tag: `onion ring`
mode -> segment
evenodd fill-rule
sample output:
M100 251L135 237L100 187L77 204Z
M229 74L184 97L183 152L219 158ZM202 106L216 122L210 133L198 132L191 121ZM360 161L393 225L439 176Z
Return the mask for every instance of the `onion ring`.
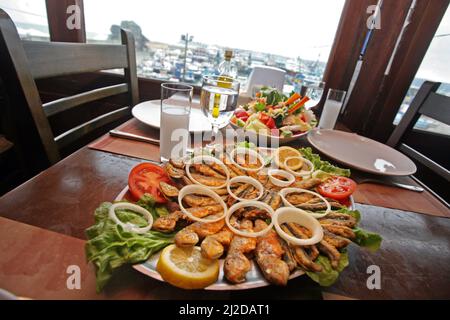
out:
M249 201L250 199L247 199L241 198L235 195L231 190L231 185L234 183L247 183L252 185L259 190L259 194L258 197L250 200L255 201L256 201L260 199L264 194L264 188L262 184L260 182L253 178L248 176L238 176L236 177L231 179L227 185L227 190L230 196L231 195L235 200L240 201Z
M290 160L299 157L289 157L291 158L286 158L283 165L285 166L286 170L295 176L300 177L307 177L311 175L314 171L314 165L310 160L303 158L304 163L309 164L307 165L311 168L310 169L309 171L305 171L303 170L299 172L291 169L285 164Z
M135 204L125 202L116 203L111 205L109 209L109 218L114 221L117 225L119 225L127 232L133 232L138 234L142 234L148 232L151 228L153 224L153 217L149 211L144 208L139 206ZM117 216L115 210L120 209L130 210L137 213L141 214L147 219L148 225L144 227L140 227L134 224L129 222L125 223L119 220Z
M277 169L270 169L268 172L269 179L271 183L279 187L287 187L291 185L295 182L295 176L292 174L286 171ZM284 181L279 179L274 176L276 175L281 176L287 179L289 181Z
M322 241L324 233L322 227L318 221L307 212L297 208L285 207L277 210L273 218L275 228L279 236L288 242L294 245L303 246L314 245ZM298 223L298 224L307 228L312 232L312 237L308 239L301 239L292 236L282 230L281 225L284 223L290 223L288 222Z
M265 161L261 154L259 154L256 150L240 147L232 150L230 154L230 161L240 169L246 171L253 172L257 172L264 168L265 166ZM250 157L252 155L255 157L261 162L261 166L258 168L254 168L254 169L242 166L238 163L237 162L234 158L236 154L244 154L248 153Z
M254 238L263 236L269 232L272 228L274 224L273 220L274 210L270 206L265 203L257 201L247 201L243 202L239 202L235 204L229 209L227 215L226 213L225 221L229 229L235 234L243 237ZM230 222L230 218L236 210L240 209L245 207L256 207L267 211L271 217L271 223L264 229L258 232L248 232L239 230L232 226Z
M330 204L324 197L317 193L312 191L298 188L285 188L287 189L282 189L279 193L285 206L287 207L298 208L293 205L286 199L286 195L292 193L308 193L314 195L319 198L325 203L327 207L326 211L322 214L306 211L307 212L312 216L315 218L322 218L326 216L330 213L331 213L331 206Z
M230 179L230 173L227 167L223 162L216 158L211 156L205 155L201 155L196 157L195 157L186 163L186 165L185 169L189 179L196 184L199 185L203 186L210 189L221 189L227 185ZM222 168L226 175L226 179L225 183L219 186L213 187L202 184L193 178L191 173L190 170L190 166L193 164L199 163L203 163L204 160L214 162L220 166Z
M187 215L190 219L198 222L207 223L211 223L218 222L226 216L227 212L227 206L223 200L218 194L204 186L200 185L189 185L182 188L179 192L178 199L178 203L182 212ZM205 195L210 197L217 201L223 208L223 213L220 217L212 219L200 218L196 217L183 206L182 199L189 194L196 194Z

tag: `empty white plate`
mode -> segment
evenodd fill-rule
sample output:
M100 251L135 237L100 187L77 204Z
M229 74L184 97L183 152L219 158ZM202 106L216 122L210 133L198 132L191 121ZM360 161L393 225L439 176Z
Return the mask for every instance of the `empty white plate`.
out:
M160 100L152 100L140 103L133 108L132 111L133 116L141 122L159 130L160 126ZM199 108L194 107L197 103L193 101L193 106L191 109L189 131L192 133L208 132L212 130L211 124L208 119Z
M368 138L351 133L333 130L323 130L320 129L309 132L308 137L308 141L318 150L330 158L345 165L362 171L379 175L394 176L407 176L415 173L417 169L415 164L408 157L396 150L388 146Z

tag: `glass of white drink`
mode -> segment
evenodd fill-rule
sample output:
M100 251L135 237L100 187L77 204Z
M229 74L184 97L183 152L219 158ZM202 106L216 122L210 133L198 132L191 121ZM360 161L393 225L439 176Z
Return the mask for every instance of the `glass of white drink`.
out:
M180 158L185 156L187 152L189 140L189 120L192 102L193 91L193 87L189 85L176 83L163 83L161 86L161 108L160 131L160 153L161 161L165 162L172 158Z
M327 99L324 106L318 127L321 129L334 129L335 126L346 95L345 91L330 89L328 93Z
M204 76L203 81L200 102L203 113L207 116L212 125L212 134L211 141L207 148L214 149L220 141L216 141L216 137L219 129L227 125L229 122L237 106L240 86L239 82L231 77L222 75L223 76Z

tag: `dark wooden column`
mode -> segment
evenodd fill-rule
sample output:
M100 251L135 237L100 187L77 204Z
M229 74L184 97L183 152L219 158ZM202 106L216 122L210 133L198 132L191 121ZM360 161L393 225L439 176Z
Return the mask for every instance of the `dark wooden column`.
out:
M324 75L324 79L326 86L322 100L324 102L329 88L344 90L348 89L362 47L368 30L367 25L367 20L370 16L367 12L367 8L372 5L376 5L378 0L347 0L344 6L343 10L336 34L334 42Z
M386 141L394 129L393 121L404 98L420 66L437 30L450 2L450 0L419 0L411 18L411 22L405 32L392 65L390 74L386 76L384 83L379 95L372 108L371 113L372 122L368 125L368 134L375 139L382 141Z
M349 128L358 133L365 134L365 129L368 122L373 121L373 119L369 119L369 115L375 100L376 100L384 78L385 72L390 61L400 33L412 2L412 0L384 0L381 10L381 29L375 29L373 35L366 52L360 74L347 105L343 119L343 121Z
M86 42L85 22L83 0L46 0L47 12L49 27L51 41L64 42L77 42L81 43ZM67 9L73 5L77 5L80 9L80 28L71 29L67 27L67 21L72 14L72 12L67 14Z

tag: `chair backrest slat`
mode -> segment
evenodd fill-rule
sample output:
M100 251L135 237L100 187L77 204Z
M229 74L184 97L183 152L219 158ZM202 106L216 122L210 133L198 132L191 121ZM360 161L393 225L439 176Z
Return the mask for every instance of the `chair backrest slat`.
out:
M450 182L450 171L440 165L419 152L411 147L407 145L402 143L399 147L399 150L428 168L438 175L444 178L448 181Z
M67 97L52 101L43 105L44 111L48 117L68 110L83 104L87 103L101 99L111 96L128 92L128 84L119 84L116 85L105 87L78 94L73 96Z
M90 44L68 43L49 42L33 41L23 41L23 45L29 64L30 71L34 79L48 78L58 76L67 75L113 69L124 68L128 67L127 54L127 49L125 45L102 45Z
M0 155L4 153L10 149L14 146L14 144L6 139L3 135L0 135Z
M96 129L100 128L105 125L115 121L119 120L129 114L130 110L129 107L123 107L125 108L118 109L108 113L100 116L85 123L81 125L67 131L55 138L56 143L59 148L64 148L76 141L80 138Z
M450 98L436 93L442 83L427 81L423 83L402 119L388 140L387 144L392 147L396 148L414 160L430 170L438 176L443 178L450 182L450 172L444 167L404 142L406 134L411 132L419 119L423 115L427 116L433 119L450 125Z
M431 93L436 91L441 84L427 81L421 86L414 99L409 106L407 112L403 116L400 122L397 126L388 140L387 145L396 148L399 144L405 133L413 129L413 128L420 116L419 110L428 98Z
M446 124L450 126L450 97L438 94L434 92L431 92L426 100L419 110L419 113Z

